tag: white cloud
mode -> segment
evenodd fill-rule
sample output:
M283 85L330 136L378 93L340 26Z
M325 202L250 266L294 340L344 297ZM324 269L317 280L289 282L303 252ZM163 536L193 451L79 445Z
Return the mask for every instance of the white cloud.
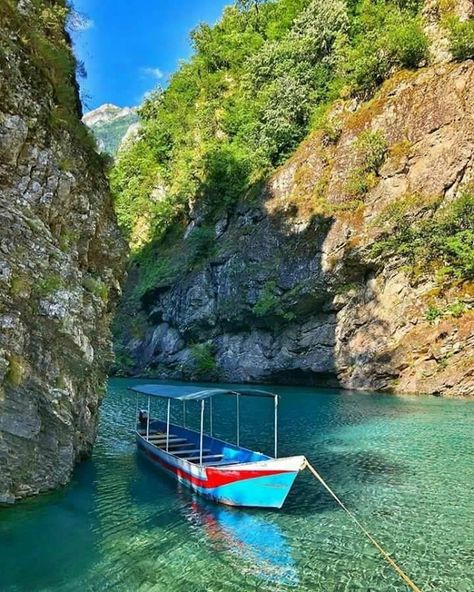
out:
M138 105L142 105L147 99L151 97L154 91L155 90L146 90L141 96L137 97L137 103Z
M141 69L141 70L144 75L151 77L157 80L161 80L164 76L163 72L158 68L149 67L145 67Z

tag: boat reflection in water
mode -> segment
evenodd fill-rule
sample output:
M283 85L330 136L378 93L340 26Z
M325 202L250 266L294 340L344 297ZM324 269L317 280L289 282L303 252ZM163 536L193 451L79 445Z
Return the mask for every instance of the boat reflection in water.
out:
M254 576L268 583L290 586L297 586L299 582L296 564L291 554L291 549L279 527L259 515L228 507L209 504L194 496L192 502L186 495L187 503L183 505L183 510L187 519L202 530L213 547L220 553L225 553L227 557L235 559L235 569L246 575Z

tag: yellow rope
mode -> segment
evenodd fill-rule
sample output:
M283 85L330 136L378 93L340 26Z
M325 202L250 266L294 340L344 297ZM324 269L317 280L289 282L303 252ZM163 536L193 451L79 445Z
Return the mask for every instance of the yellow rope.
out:
M410 588L415 592L422 592L415 584L396 563L353 514L349 510L338 497L312 465L307 460L303 468L307 468L331 495L352 520L362 531L381 554L384 558L394 569Z

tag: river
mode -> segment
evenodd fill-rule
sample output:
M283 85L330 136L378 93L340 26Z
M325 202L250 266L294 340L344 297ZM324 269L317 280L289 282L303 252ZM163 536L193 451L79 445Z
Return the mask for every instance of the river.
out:
M99 435L92 459L78 466L69 487L0 511L0 592L136 592L208 592L289 590L319 592L401 592L408 589L308 472L301 474L281 511L243 510L214 505L180 487L136 454L132 429L135 401L126 390L138 380L112 379L102 407ZM353 510L424 592L473 592L474 586L474 402L425 397L408 397L295 387L273 387L282 397L280 405L280 455L304 454L315 465L347 505ZM241 444L272 454L272 405L266 400L243 400L241 410ZM235 427L228 400L214 403L214 428L219 436L232 439Z

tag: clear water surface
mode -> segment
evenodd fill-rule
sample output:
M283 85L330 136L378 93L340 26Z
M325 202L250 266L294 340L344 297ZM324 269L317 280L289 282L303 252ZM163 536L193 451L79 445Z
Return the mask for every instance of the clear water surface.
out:
M0 510L0 592L196 591L200 592L249 591L393 592L408 590L308 472L300 475L282 511L232 509L207 502L175 483L137 455L131 428L136 401L125 390L137 380L113 379L103 405L99 437L92 459L78 467L70 486L58 492ZM280 455L305 454L322 473L334 489L394 556L424 592L474 592L474 404L470 402L287 387L274 387L282 396L280 407ZM268 400L242 401L242 444L272 453L272 408ZM214 403L215 431L226 439L234 436L233 402L228 398ZM181 403L175 403L174 415L179 419ZM154 413L164 413L158 405Z

